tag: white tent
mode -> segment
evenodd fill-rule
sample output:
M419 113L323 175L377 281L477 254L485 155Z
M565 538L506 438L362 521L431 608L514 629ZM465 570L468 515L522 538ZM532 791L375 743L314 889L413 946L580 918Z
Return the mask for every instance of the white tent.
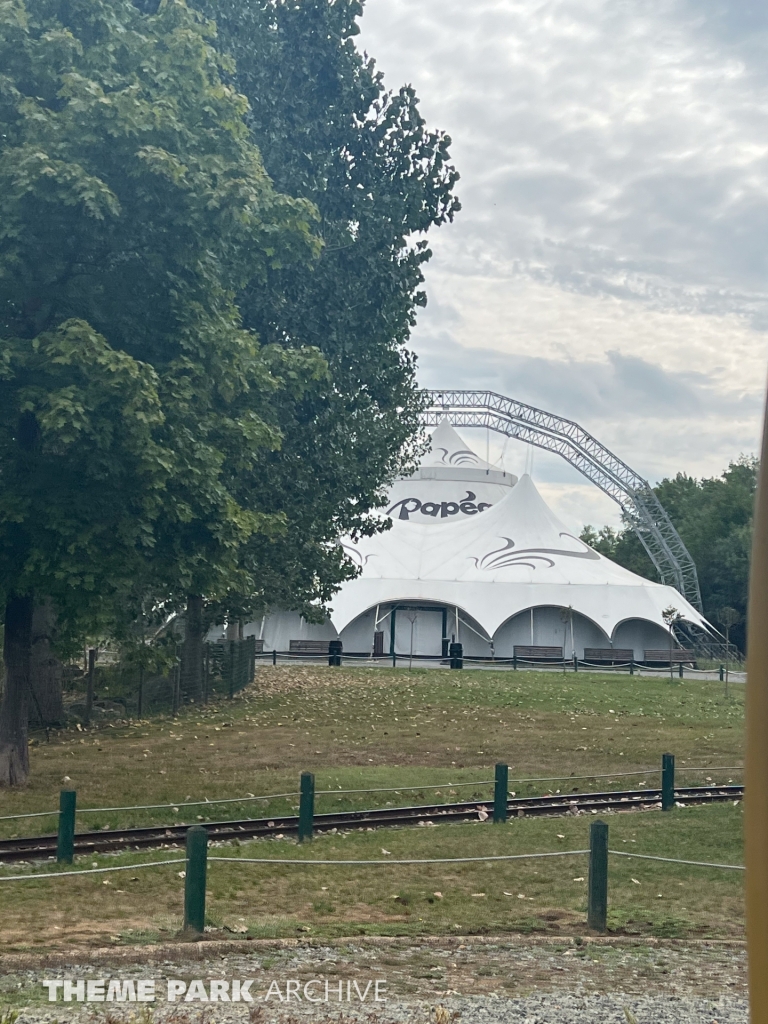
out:
M470 450L445 418L432 434L430 450L423 456L414 475L396 481L390 490L387 514L393 519L425 524L440 524L470 517L486 509L505 496L517 481L517 477L493 467Z
M343 585L323 626L307 624L294 613L275 612L246 630L263 638L265 649L296 650L307 640L342 639L345 652L363 654L380 653L440 658L445 641L460 640L467 656L505 658L518 657L596 657L643 660L649 650L663 650L670 642L662 611L673 606L685 620L707 628L705 620L674 588L651 582L621 567L588 547L553 514L527 474L519 480L479 459L445 420L434 432L431 449L414 475L393 485L387 510L393 527L373 537L343 541L344 548L361 570L359 577Z

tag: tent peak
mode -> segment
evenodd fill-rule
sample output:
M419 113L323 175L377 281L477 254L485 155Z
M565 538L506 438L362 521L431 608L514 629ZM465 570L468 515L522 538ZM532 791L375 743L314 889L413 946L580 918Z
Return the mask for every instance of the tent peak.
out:
M431 435L429 451L421 458L420 466L455 468L468 468L486 470L492 468L490 464L478 456L463 440L446 416L440 422Z

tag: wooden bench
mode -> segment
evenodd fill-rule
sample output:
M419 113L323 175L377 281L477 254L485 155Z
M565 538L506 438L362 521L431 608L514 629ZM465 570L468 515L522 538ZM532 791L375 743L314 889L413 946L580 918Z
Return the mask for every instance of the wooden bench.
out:
M545 661L546 660L563 660L563 647L535 646L524 646L514 645L514 656L516 659Z
M298 654L327 655L329 652L329 640L289 640L289 653Z
M670 653L672 664L695 664L695 657L692 652L684 649L667 649L653 649L644 651L644 660L648 663L657 663L670 664Z
M611 664L632 662L634 659L634 651L630 649L585 648L583 660L588 662L611 663Z
M251 636L246 636L243 641L239 640L235 641L223 639L218 641L210 641L212 646L222 646L226 647L232 643L252 642L254 646L254 654L264 654L264 640Z

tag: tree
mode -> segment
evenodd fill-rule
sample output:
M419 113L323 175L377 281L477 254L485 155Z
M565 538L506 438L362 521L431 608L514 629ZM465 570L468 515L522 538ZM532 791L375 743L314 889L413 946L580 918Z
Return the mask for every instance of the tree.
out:
M336 541L345 533L370 532L383 526L370 512L385 501L384 486L411 464L419 431L420 395L415 383L415 358L406 346L418 309L425 304L423 269L432 254L425 239L429 229L451 220L460 207L453 191L459 176L449 161L450 137L426 127L411 87L387 93L373 61L354 47L363 6L354 0L198 0L199 9L217 22L219 50L234 57L233 84L250 100L248 122L270 176L281 191L310 200L319 212L318 232L324 244L318 261L310 266L297 263L269 269L264 287L253 283L238 296L244 320L268 344L287 351L303 346L317 347L328 360L329 373L279 411L280 449L262 451L255 472L264 509L285 514L284 532L254 536L249 544L251 591L231 592L232 614L278 602L312 616L354 570ZM272 363L274 374L284 376L282 368Z
M46 729L53 725L60 725L65 721L62 688L62 664L56 649L57 631L57 620L56 609L51 598L47 597L34 603L31 629L30 678L30 701L29 716L30 724Z
M721 608L733 608L740 617L729 629L732 638L744 651L746 642L745 630L754 501L758 464L755 458L741 456L720 477L698 480L684 474L662 480L654 489L689 551L697 567L705 615L712 622L721 622L717 614ZM617 532L604 528L598 536L592 527L586 527L581 538L618 563L647 578L658 579L656 571L633 530L627 527Z
M662 611L662 617L668 628L669 636L669 657L670 681L673 677L673 650L675 646L675 638L674 629L675 625L679 623L682 618L681 612L674 606L669 606Z
M126 0L12 0L0 9L0 368L0 589L5 600L7 683L0 719L0 783L24 781L32 610L35 600L52 599L61 615L87 611L91 595L107 602L126 579L144 579L167 596L215 592L237 567L237 550L256 530L276 528L282 522L236 500L234 481L259 448L279 446L280 433L266 422L282 386L271 374L253 332L242 328L234 297L256 279L263 281L287 262L313 259L321 247L310 226L317 215L309 202L276 193L245 125L246 101L221 79L226 63L210 45L213 29L180 2L165 3L155 16L145 16ZM320 356L295 351L296 376Z
M81 615L89 604L109 597L113 582L136 568L144 546L151 542L151 524L159 506L168 477L169 454L156 439L162 424L157 378L152 369L113 349L82 321L67 321L54 331L46 332L29 341L4 339L0 369L0 594L4 604L6 681L0 713L0 783L23 784L28 773L27 730L34 595L43 594L65 615Z

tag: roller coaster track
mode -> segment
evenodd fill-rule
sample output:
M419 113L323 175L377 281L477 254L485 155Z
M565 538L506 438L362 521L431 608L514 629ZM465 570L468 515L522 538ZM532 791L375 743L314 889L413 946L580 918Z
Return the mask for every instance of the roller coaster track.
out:
M446 416L455 427L483 427L559 455L597 486L620 506L625 520L635 531L664 583L675 587L697 610L702 611L702 602L695 563L649 483L575 422L490 391L456 390L426 391L429 404L423 416L425 426L435 426Z
M492 820L493 799L455 803L323 813L314 815L314 831L321 832L374 829L379 827L433 825L466 821ZM596 793L572 793L530 797L509 797L507 805L508 816L513 817L650 810L661 807L661 789L645 789ZM81 855L184 845L188 824L173 824L75 833L75 853ZM260 819L250 819L205 823L211 842L275 837L298 832L298 816L291 815ZM56 856L57 839L55 835L0 840L0 863L52 859ZM687 805L738 800L743 797L743 785L710 785L693 787L675 787L675 802Z

